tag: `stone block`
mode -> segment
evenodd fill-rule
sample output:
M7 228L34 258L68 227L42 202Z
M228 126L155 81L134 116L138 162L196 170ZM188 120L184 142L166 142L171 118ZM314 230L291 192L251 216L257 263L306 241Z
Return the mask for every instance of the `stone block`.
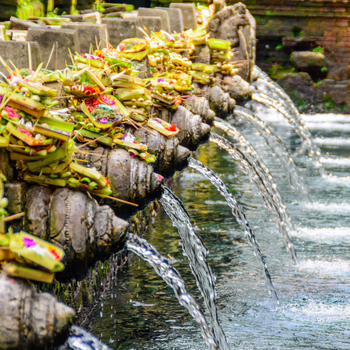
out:
M27 188L27 183L23 182L13 182L11 183L6 183L5 186L5 197L7 197L9 202L8 206L6 209L11 215L23 212L25 209L25 204Z
M171 3L169 8L178 8L182 11L184 27L184 30L192 29L195 30L197 25L195 7L193 3Z
M167 32L170 32L170 23L169 19L168 12L162 9L156 9L146 8L140 7L138 10L138 15L141 17L160 17L161 19L161 23L162 27L161 29Z
M295 64L298 68L306 68L312 66L318 66L322 67L324 64L325 57L323 53L318 52L306 51L302 51L298 52L296 51L292 53L291 59Z
M34 41L38 42L40 49L42 59L45 67L48 61L53 47L56 46L54 52L48 65L48 69L54 70L56 69L64 69L66 66L66 62L70 64L71 60L68 49L69 48L73 54L75 51L80 52L80 46L78 33L76 30L66 29L62 29L36 28L31 27L28 31L27 41ZM57 68L56 65L56 57L57 59Z
M159 17L146 17L140 16L136 18L138 23L137 25L143 29L146 28L148 33L150 34L152 32L159 32L162 28L161 18Z
M84 17L81 15L62 15L63 18L67 18L71 19L72 22L84 22Z
M305 72L301 72L299 73L287 73L283 74L277 82L287 91L289 91L292 98L295 99L304 99L306 103L308 101L313 102L316 97L316 84L312 80L309 74Z
M80 53L88 53L90 49L90 44L92 44L93 48L97 50L96 44L96 40L99 45L100 49L108 47L106 42L108 33L107 32L107 27L105 24L85 23L87 22L81 23L70 23L61 25L62 29L66 29L77 30L79 38L80 44Z
M32 59L32 68L36 69L39 64L41 63L42 59L40 48L38 42L10 41L0 41L0 51L1 55L7 64L11 65L9 61L11 60L17 68L28 68L29 66L28 44L30 44L31 55ZM3 74L8 75L8 72L2 64L0 64L0 70Z
M108 41L112 46L116 48L120 42L126 39L135 37L140 36L137 32L137 19L135 18L130 19L116 18L103 18L101 23L107 25L108 35Z
M9 29L24 30L28 30L28 28L33 27L40 27L45 26L45 25L42 21L43 25L38 24L31 21L23 20L13 16L11 16L10 21L10 25Z
M155 7L155 9L162 9L167 11L168 13L170 24L170 32L172 33L174 32L179 33L183 31L184 31L184 26L183 17L181 9L177 8L169 8Z

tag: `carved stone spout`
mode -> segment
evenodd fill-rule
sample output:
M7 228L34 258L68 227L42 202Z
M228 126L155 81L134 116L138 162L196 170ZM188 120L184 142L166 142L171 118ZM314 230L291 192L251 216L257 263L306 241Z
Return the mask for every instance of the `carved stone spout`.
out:
M107 176L110 182L111 187L113 191L113 196L138 204L141 206L147 203L148 200L155 197L160 190L160 186L163 180L162 176L154 172L152 166L145 163L136 158L132 158L129 152L123 149L119 148L110 151L109 154L107 164ZM109 204L114 207L120 207L120 203L113 201L114 202L108 201Z
M217 117L225 119L233 110L235 105L236 105L236 101L230 97L230 95L222 90L218 85L215 85L214 87L208 88L205 95L207 99L209 102L210 107L215 113Z
M129 226L127 222L115 216L111 208L107 206L99 206L96 201L88 194L84 192L71 190L66 188L59 188L53 191L47 187L37 186L31 186L27 193L26 229L30 232L42 238L60 246L65 250L66 255L64 259L66 270L62 272L61 277L80 277L84 275L89 264L98 259L105 259L114 252L118 250L118 245L123 235Z
M170 175L180 168L184 165L186 160L190 155L190 151L186 148L180 145L180 140L176 137L171 137L167 138L165 137L155 130L151 130L152 134L143 129L139 128L134 134L140 143L148 144L148 152L157 156L156 162L151 164L156 172L161 174L165 176Z
M1 272L0 277L0 349L15 350L40 350L49 349L56 345L62 344L68 336L68 331L70 320L76 315L73 309L57 301L53 295L46 293L38 294L35 290L34 286L25 280L10 278Z
M186 108L192 112L192 113L197 114L201 116L204 122L211 124L215 116L215 112L210 109L209 101L204 97L199 97L194 95L186 99Z
M179 134L177 135L182 145L192 150L197 148L200 143L207 138L210 132L210 127L208 124L202 123L202 119L200 115L194 114L187 109L181 106L180 106L170 115L171 123L175 124L180 130Z

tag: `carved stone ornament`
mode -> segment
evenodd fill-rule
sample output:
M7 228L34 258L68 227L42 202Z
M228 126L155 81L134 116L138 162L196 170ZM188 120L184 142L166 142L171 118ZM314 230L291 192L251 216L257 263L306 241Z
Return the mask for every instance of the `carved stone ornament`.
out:
M231 48L235 56L230 60L235 62L240 74L244 80L251 82L251 73L255 64L256 50L255 52L256 34L256 22L254 18L243 3L238 3L234 5L226 7L214 15L208 25L207 30L210 34L211 38L215 38L229 41L231 44Z

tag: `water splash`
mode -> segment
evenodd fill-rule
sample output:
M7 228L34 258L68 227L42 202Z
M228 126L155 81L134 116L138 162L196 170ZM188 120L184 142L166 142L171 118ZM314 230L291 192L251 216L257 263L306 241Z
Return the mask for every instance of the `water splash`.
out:
M350 139L346 138L341 138L335 137L333 138L315 138L314 141L316 144L324 146L333 146L340 147L338 146L349 147L350 145Z
M324 211L328 213L338 213L349 212L350 210L350 204L345 202L337 203L331 203L333 202L328 203L315 202L311 203L306 203L302 205L305 208L311 210Z
M259 74L259 78L255 84L259 91L252 94L252 99L260 103L264 104L277 110L284 116L285 116L295 131L304 141L304 145L308 150L309 156L314 159L317 163L321 176L324 176L325 172L323 167L320 161L321 153L320 149L313 142L311 134L301 117L298 110L293 102L283 89L278 84L274 82L264 73L257 67L255 67Z
M259 133L265 140L267 144L278 158L285 171L288 176L289 183L297 192L300 199L310 201L309 190L302 179L295 164L293 158L289 154L283 143L276 135L267 124L252 112L245 108L239 106L235 106L234 113L239 117L241 117L248 121L253 127L257 129ZM227 122L233 121L232 117L227 118Z
M319 114L315 113L317 114L303 114L303 120L306 122L316 122L320 123L332 121L334 123L349 123L350 121L349 115L340 114L332 113L325 113Z
M321 160L322 164L324 164L330 167L334 167L343 166L349 167L350 165L350 158L330 158L322 157Z
M69 349L78 350L111 350L106 344L102 343L99 339L88 332L84 329L80 327L73 325L70 329L70 334L66 342Z
M308 228L300 228L293 232L293 236L303 239L307 239L313 241L321 242L325 244L333 244L338 242L345 243L350 243L350 227L337 227L335 228L316 228L312 229Z
M201 330L202 335L210 350L218 350L216 343L203 314L198 304L192 295L188 291L185 283L176 270L165 257L159 254L155 247L151 245L148 241L137 236L129 233L127 242L126 243L127 249L133 252L151 265L155 271L173 290L181 306L185 307L199 325Z
M256 170L258 165L251 162L245 153L236 147L228 140L214 133L211 132L209 140L217 144L221 148L227 151L231 155L233 159L240 162L240 166L244 173L248 175L251 180L256 184L266 206L273 214L275 218L277 227L286 241L287 249L290 254L294 264L298 264L298 261L295 248L290 238L288 231L293 231L294 229L290 219L285 209L285 207L278 192L275 184L268 183L266 177L262 177L261 171ZM277 192L279 196L275 196Z
M262 267L266 285L269 293L278 305L279 301L276 291L274 287L266 264L260 250L259 246L253 233L250 227L247 219L242 209L239 205L237 201L227 187L219 177L218 175L214 173L211 169L207 167L202 163L192 158L189 158L188 163L189 166L202 174L216 187L221 195L226 199L227 203L230 207L232 209L232 213L235 217L240 226L243 228L246 238L248 242L253 248L254 254L258 259Z
M350 130L350 125L345 123L336 123L332 121L333 122L309 122L305 124L308 129L311 130L324 130L328 132L349 132Z
M350 261L340 260L341 259L336 259L332 261L318 260L309 260L311 259L305 261L301 261L299 265L298 264L298 269L313 273L318 273L324 275L338 276L348 275L350 271Z
M163 192L160 201L165 211L171 220L174 226L177 228L183 244L182 245L185 255L188 257L191 270L196 279L196 283L203 297L206 306L210 314L212 334L215 336L215 340L218 346L218 349L228 350L229 349L224 332L223 332L218 320L215 291L214 284L216 283L210 267L205 260L208 252L200 238L196 233L193 227L188 214L181 202L171 190L165 186L161 186Z

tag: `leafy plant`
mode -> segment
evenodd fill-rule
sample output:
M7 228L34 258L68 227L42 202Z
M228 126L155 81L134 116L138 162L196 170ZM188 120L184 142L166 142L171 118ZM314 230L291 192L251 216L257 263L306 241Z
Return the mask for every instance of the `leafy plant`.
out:
M314 52L323 53L323 48L320 46L319 46L315 48L311 51Z

